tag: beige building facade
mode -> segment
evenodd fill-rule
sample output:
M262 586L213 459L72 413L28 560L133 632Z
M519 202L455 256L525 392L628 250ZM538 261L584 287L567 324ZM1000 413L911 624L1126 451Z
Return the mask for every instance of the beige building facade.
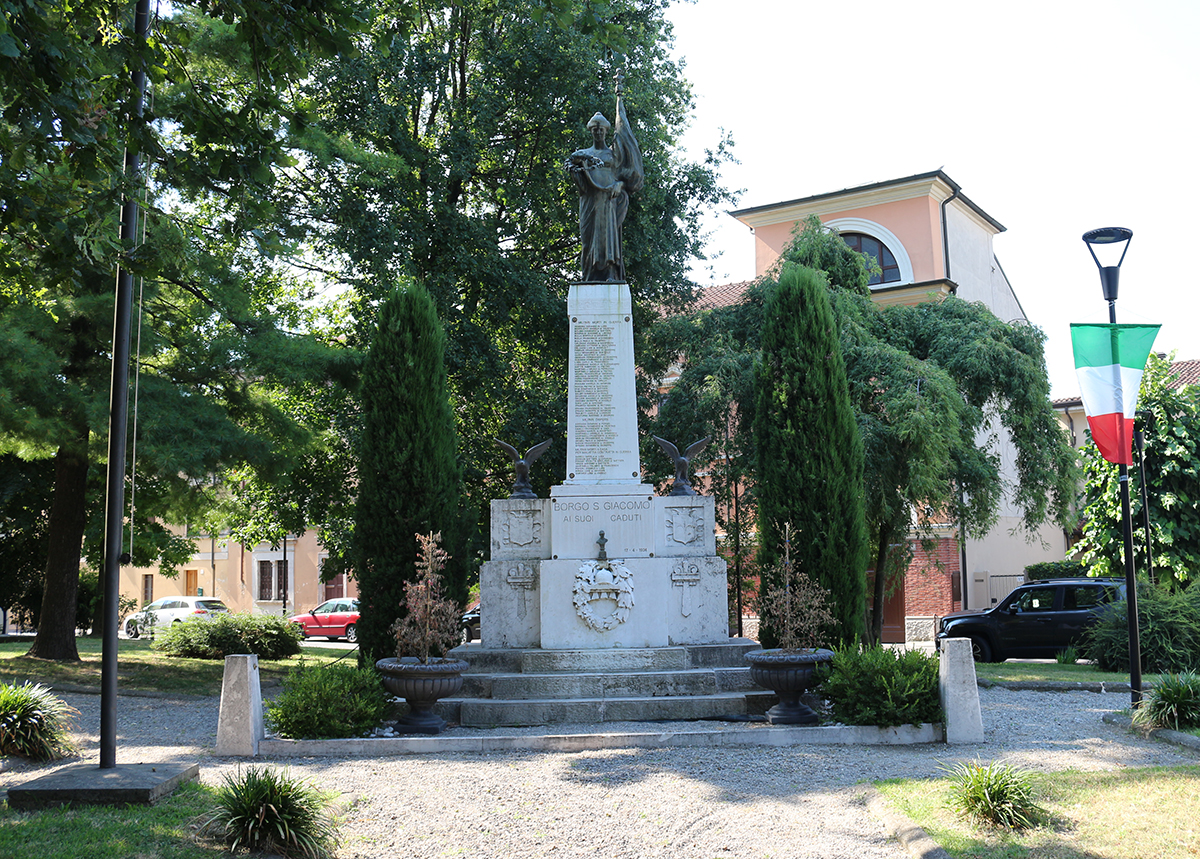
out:
M224 536L201 535L193 537L197 551L174 577L164 575L156 568L122 567L120 586L122 596L135 598L140 607L164 596L211 596L222 600L232 611L288 616L311 609L327 599L357 596L357 583L340 575L328 583L320 582L320 569L327 554L317 541L316 531L310 530L298 536L291 535L277 548L264 543L253 547L241 545Z

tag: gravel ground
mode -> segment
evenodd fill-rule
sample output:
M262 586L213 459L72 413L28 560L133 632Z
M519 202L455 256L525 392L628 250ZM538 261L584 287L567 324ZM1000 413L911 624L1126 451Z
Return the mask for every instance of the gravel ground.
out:
M962 759L998 759L1037 770L1089 769L1200 763L1200 752L1138 737L1101 721L1102 714L1128 707L1128 693L1038 692L980 689L987 743L961 746L865 747L826 746L648 749L572 752L452 753L423 756L340 759L310 757L274 762L350 798L340 857L576 857L696 859L770 857L841 859L907 859L906 852L867 808L871 781L882 778L937 776L941 765ZM246 762L213 756L218 703L215 699L120 698L118 712L118 762L127 763L200 759L203 782L214 783ZM98 763L99 697L69 693L62 696L80 712L82 759ZM621 730L662 730L670 725L557 726L556 732L575 733ZM29 778L30 766L14 759L0 777L0 789Z

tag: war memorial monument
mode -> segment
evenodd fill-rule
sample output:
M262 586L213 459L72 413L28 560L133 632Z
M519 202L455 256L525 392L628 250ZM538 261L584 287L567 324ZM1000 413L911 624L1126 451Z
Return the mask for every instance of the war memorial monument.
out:
M566 475L547 498L536 498L530 488L528 471L548 444L535 445L523 459L512 447L502 444L516 462L517 480L512 497L491 501L491 557L481 568L481 644L455 649L473 665L458 705L461 725L608 720L619 718L693 718L745 710L744 692L751 688L741 655L755 644L729 636L725 561L716 554L714 498L696 494L687 481L687 460L702 444L694 444L681 456L671 442L657 441L677 463L673 493L660 497L641 477L635 385L631 295L625 276L621 231L631 196L643 186L642 158L622 101L618 79L615 126L598 112L588 123L593 145L571 153L564 167L578 190L582 278L569 286L567 305L570 327Z

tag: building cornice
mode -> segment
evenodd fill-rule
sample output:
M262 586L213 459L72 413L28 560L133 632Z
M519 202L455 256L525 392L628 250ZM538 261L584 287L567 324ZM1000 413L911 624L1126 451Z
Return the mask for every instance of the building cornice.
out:
M731 211L731 215L754 230L759 227L801 220L811 214L835 215L843 211L928 196L939 203L961 189L959 185L941 170L937 170L904 178L869 184L794 200ZM985 226L996 233L1003 232L1007 229L968 198L959 193L954 202L963 206Z

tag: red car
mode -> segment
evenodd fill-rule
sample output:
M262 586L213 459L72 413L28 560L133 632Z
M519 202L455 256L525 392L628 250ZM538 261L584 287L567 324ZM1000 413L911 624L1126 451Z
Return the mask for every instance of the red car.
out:
M326 636L332 641L344 636L348 642L355 643L357 639L357 626L360 616L358 600L351 598L340 598L326 601L307 613L296 615L288 619L300 626L305 637L312 636Z

